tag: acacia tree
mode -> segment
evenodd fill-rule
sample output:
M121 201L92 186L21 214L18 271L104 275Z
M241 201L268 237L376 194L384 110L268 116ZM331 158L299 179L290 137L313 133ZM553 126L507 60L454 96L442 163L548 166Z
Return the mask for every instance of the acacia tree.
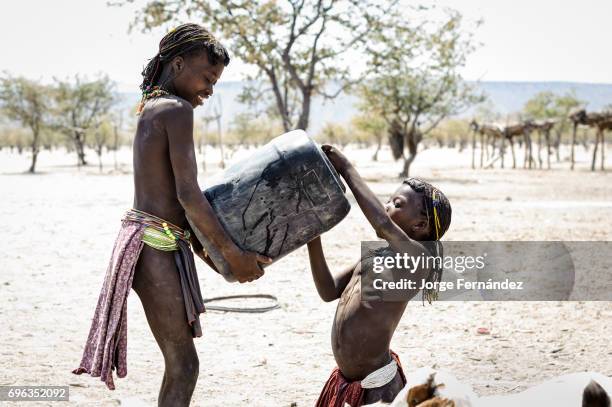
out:
M279 128L280 123L265 115L257 115L250 112L236 114L230 125L230 134L233 144L237 145L256 146L264 144L282 131Z
M327 122L320 131L318 138L323 142L338 145L343 149L349 143L354 140L352 136L345 125L339 123Z
M116 172L119 168L117 159L117 155L120 145L121 141L121 133L123 129L124 115L123 110L116 110L110 114L110 120L112 123L112 136L113 140L112 147L113 152L114 168Z
M364 107L360 106L361 113L353 118L351 122L355 128L373 138L376 142L376 149L372 157L373 161L378 161L378 155L381 149L385 131L387 131L387 124L379 114L368 110Z
M54 114L53 127L64 134L73 142L77 157L77 165L87 165L85 150L87 136L99 121L100 117L106 115L116 101L114 90L114 83L106 76L90 81L84 81L77 75L73 81L65 80L56 80L56 86L54 90Z
M333 98L350 85L350 60L342 57L348 52L355 52L365 41L371 33L377 31L383 22L383 17L387 9L395 4L387 2L382 6L373 0L255 0L251 1L229 0L155 0L146 2L137 14L131 28L139 26L144 32L160 26L167 27L185 20L198 21L222 35L223 42L227 44L233 55L242 61L256 68L254 74L246 76L247 84L241 96L241 101L253 104L260 103L273 104L285 131L296 128L308 129L312 100L317 94L326 98ZM122 0L115 4L124 5L133 1ZM333 93L327 93L332 84L335 89Z
M40 143L41 135L47 125L48 118L49 94L49 88L37 82L21 77L13 77L6 75L0 79L0 108L3 114L8 118L15 121L28 128L31 132L30 146L32 153L32 160L28 172L34 173L40 148Z
M116 131L113 127L110 117L96 118L96 123L92 127L88 133L92 133L92 137L91 146L98 157L99 172L102 173L103 169L102 156L105 147L108 151L109 150L115 135L117 135Z
M359 96L381 114L388 125L390 142L395 159L404 158L404 163L400 177L408 176L410 167L417 154L417 148L420 141L444 119L465 109L483 98L475 93L473 87L464 82L459 72L460 68L464 66L467 55L473 51L475 47L472 34L463 30L461 14L454 10L445 10L444 19L441 23L429 19L416 23L408 23L406 17L398 13L392 16L394 21L384 29L374 33L369 51L371 64L375 71L375 77L358 88ZM404 153L407 148L408 156Z

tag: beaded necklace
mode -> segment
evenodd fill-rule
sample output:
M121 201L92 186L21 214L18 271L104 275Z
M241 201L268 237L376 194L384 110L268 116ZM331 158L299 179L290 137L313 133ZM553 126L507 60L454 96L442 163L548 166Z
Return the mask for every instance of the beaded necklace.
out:
M142 93L142 97L137 109L137 114L140 114L144 108L145 103L149 100L158 97L170 95L171 93L165 90L158 86L148 86Z

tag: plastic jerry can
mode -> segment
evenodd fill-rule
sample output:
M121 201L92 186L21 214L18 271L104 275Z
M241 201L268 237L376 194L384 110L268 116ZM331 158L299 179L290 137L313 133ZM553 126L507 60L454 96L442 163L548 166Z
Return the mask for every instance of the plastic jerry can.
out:
M203 191L223 227L235 243L244 250L257 252L277 260L337 225L349 213L350 205L345 196L345 188L339 176L326 156L317 144L303 130L295 130L276 137L249 157L229 167L215 183ZM229 281L236 281L225 260L217 249L192 225L192 229L220 273Z

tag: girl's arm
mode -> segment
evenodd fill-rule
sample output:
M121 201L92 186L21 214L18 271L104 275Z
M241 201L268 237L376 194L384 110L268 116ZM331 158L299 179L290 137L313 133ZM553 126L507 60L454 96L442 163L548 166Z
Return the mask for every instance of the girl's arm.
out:
M374 229L378 237L387 240L410 240L406 233L400 228L389 218L383 205L366 184L356 170L344 155L338 150L330 145L325 144L321 147L338 172L344 179L353 193L357 202L367 219Z
M356 265L346 269L336 276L332 275L327 265L323 251L320 236L310 241L307 246L310 260L311 269L316 288L321 298L324 302L329 302L339 298L350 280L353 272Z
M386 240L390 245L392 249L398 252L415 251L411 254L417 255L423 253L423 247L417 242L413 240L398 226L394 223L388 215L383 205L376 196L366 184L354 167L342 153L331 145L323 144L322 149L330 160L338 172L344 179L351 190L359 206L379 238ZM401 242L409 242L412 244L406 245Z
M216 266L212 261L195 235L192 230L190 238L191 245L193 252L212 268L214 270L218 273L219 272Z
M231 271L240 283L259 278L263 273L259 263L270 263L271 259L257 253L244 251L235 244L224 229L218 219L210 204L203 195L197 182L197 165L193 140L193 109L186 101L176 101L178 102L162 112L162 116L168 135L170 161L175 178L177 197L186 214L201 234L207 236L230 265Z

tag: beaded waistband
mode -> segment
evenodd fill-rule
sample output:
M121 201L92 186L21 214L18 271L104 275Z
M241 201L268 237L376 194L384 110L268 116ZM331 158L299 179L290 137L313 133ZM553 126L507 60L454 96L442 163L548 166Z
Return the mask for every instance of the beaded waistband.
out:
M147 226L165 234L169 238L175 240L179 239L189 243L190 234L188 230L185 230L163 219L149 213L135 209L129 209L122 220L134 221Z

